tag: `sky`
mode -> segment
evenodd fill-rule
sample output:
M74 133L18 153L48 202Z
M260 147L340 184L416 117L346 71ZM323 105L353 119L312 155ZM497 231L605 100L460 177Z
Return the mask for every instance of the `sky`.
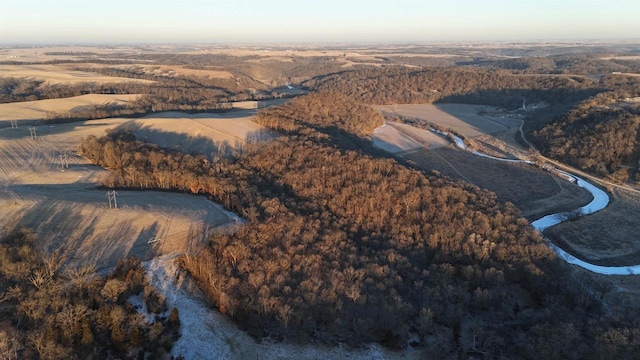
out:
M640 38L640 0L484 0L223 0L0 0L0 44L79 44L194 43L363 42L369 43L468 41L602 40Z

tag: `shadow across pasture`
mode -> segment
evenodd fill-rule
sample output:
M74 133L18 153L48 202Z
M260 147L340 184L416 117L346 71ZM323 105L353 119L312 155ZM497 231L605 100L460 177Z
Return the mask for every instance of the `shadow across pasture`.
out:
M155 237L159 227L157 222L141 229L133 223L135 219L119 216L116 210L109 209L105 192L96 189L95 184L88 184L87 189L71 192L65 189L69 185L18 185L10 186L10 190L35 200L33 204L20 213L14 220L16 224L33 229L38 235L41 247L49 254L55 252L65 258L65 265L94 265L99 269L109 268L116 264L118 260L134 255L142 259L148 259L155 255L155 249L148 244L149 239ZM120 207L126 206L126 195L119 202Z
M246 145L266 141L274 138L274 131L265 128L250 132L243 138L237 137L233 143L226 141L215 141L208 137L199 135L191 135L184 133L165 131L132 120L121 125L115 128L114 131L124 130L125 131L132 131L140 141L155 144L162 148L181 151L186 153L195 154L203 154L211 158L215 156L229 157L243 150Z

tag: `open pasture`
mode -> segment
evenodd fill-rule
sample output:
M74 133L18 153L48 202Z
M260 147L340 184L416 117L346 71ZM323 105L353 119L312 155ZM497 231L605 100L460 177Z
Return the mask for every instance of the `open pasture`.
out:
M234 78L234 76L230 71L222 70L217 66L210 66L200 69L195 69L179 65L166 65L144 64L109 65L104 65L92 63L88 63L86 64L78 64L78 67L104 67L115 68L125 70L134 69L138 71L142 70L145 73L151 75L168 77L185 76L230 79Z
M375 145L389 152L396 154L404 151L408 151L425 148L435 148L448 145L449 141L442 136L425 129L418 128L410 125L396 122L387 122L384 126L377 128L372 135L372 139Z
M35 65L0 65L0 77L8 77L23 78L43 81L49 85L60 84L68 85L82 83L109 83L126 82L153 83L153 81L148 80L106 76L98 73L73 70L69 69L68 65L33 64Z
M120 46L116 47L104 46L53 46L29 46L0 49L0 61L15 62L42 63L42 62L68 60L68 61L89 60L99 59L110 56L115 53L126 55L140 54L139 49L133 46Z
M530 220L536 219L548 214L560 211L567 211L584 205L590 202L592 197L589 192L575 185L551 175L545 171L522 164L508 163L480 157L464 151L444 147L438 149L409 152L401 156L424 170L434 170L451 178L464 180L481 188L495 192L499 200L512 203L521 210L521 215Z
M604 265L617 266L640 263L640 236L638 219L640 219L640 194L616 189L611 194L611 201L607 208L593 214L583 217L576 221L571 221L560 224L545 231L546 235L556 242L560 243L568 251L578 255L588 261ZM610 226L602 226L606 223Z
M141 140L151 142L163 147L177 149L187 152L193 151L209 155L213 152L218 152L223 154L228 151L241 149L244 145L274 138L276 133L254 122L250 111L235 111L227 114L213 114L209 113L191 114L176 112L168 112L150 115L143 118L124 120L120 123L119 127L132 129Z
M376 106L376 108L382 111L398 117L423 120L437 125L445 129L453 129L458 133L466 137L472 137L499 132L510 128L519 126L519 122L515 120L504 118L497 118L481 115L482 112L495 112L499 110L494 107L481 105L459 104L402 104L400 105L390 105Z
M92 263L102 268L114 265L117 260L132 254L145 259L156 255L183 251L195 242L205 241L213 228L233 223L226 212L203 196L151 191L118 191L117 198L118 210L110 209L105 190L98 187L107 172L91 164L75 153L80 140L88 135L103 136L108 129L131 127L140 138L157 142L162 146L187 150L201 151L200 145L230 143L229 147L270 138L276 134L266 132L246 114L235 112L230 114L201 114L193 116L181 113L167 113L139 119L105 119L63 124L35 126L37 138L32 138L29 128L20 125L17 129L7 127L0 129L0 218L5 219L3 225L25 225L35 230L47 251L57 251L66 257L68 264ZM63 155L69 167L63 168Z
M113 104L120 105L124 105L139 98L142 95L130 94L117 95L97 94L88 94L84 95L66 98L7 103L0 104L0 121L18 120L18 121L46 119L49 113L70 113L87 110L96 105Z

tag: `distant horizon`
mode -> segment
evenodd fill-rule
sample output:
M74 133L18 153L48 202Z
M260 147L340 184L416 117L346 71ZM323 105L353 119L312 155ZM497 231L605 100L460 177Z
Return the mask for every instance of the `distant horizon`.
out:
M339 47L362 46L404 46L408 47L431 46L453 46L476 45L557 45L586 45L601 46L631 44L640 44L640 37L630 37L628 38L614 38L552 39L508 40L430 41L312 41L285 41L277 42L273 41L237 42L193 42L189 41L163 42L88 42L36 42L30 43L4 42L0 41L0 47L11 48L50 47L102 47L125 46L162 46L229 47L239 46L256 47L285 47L289 46L310 47Z
M0 44L76 45L207 44L320 43L379 44L410 43L465 43L581 41L623 41L637 39L640 33L640 23L636 18L640 11L640 0L605 1L601 0L496 0L482 1L460 0L394 0L325 0L274 0L270 1L246 0L229 1L175 0L155 1L95 0L90 2L75 0L3 0L0 4Z

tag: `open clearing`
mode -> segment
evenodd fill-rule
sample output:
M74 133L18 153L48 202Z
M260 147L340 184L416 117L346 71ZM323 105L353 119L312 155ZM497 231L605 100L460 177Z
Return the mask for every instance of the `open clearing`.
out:
M169 66L159 65L137 64L135 65L128 65L124 66L122 65L114 66L112 67L126 69L131 67L142 68L147 74L171 77L184 75L185 76L207 77L212 78L218 78L229 79L234 78L233 74L227 71L219 70L214 67L210 67L205 69L191 69L183 66L175 65Z
M640 195L627 191L615 189L612 193L610 204L604 209L596 213L583 217L576 221L571 221L560 224L545 231L546 235L554 241L562 245L565 250L579 255L586 260L601 265L619 266L640 263L640 229L639 225L640 213Z
M415 127L410 125L397 122L388 122L383 126L375 129L372 135L372 139L375 145L386 151L396 154L401 152L425 148L435 148L448 145L450 141L445 138L428 130Z
M72 70L65 68L65 66L44 64L38 64L34 65L0 65L0 77L6 77L25 78L43 81L48 84L60 84L95 83L139 82L146 83L154 83L153 81L140 79L107 76L96 73Z
M523 164L503 162L481 157L451 147L449 139L428 130L406 124L388 121L386 125L375 130L371 137L377 146L409 161L418 167L427 171L433 170L451 178L463 180L479 187L496 193L499 200L512 203L521 210L521 215L531 220L553 213L570 210L585 205L593 199L589 192L577 186L540 169ZM419 105L395 105L375 106L380 110L393 117L410 120L422 120L466 136L473 147L491 155L504 158L529 157L517 143L514 137L521 121L503 117L491 117L478 114L481 112L502 113L499 109L489 106L460 104L421 104Z
M151 75L167 77L185 76L189 76L214 78L231 79L236 77L230 72L225 70L221 70L219 66L208 66L202 69L194 69L179 65L166 65L140 64L136 63L134 64L114 65L90 63L75 63L66 66L77 68L113 68L125 70L134 70L137 72L142 71L146 74Z
M490 106L463 104L402 104L400 105L393 105L375 106L378 110L403 118L418 119L433 123L438 125L445 129L454 129L457 133L467 137L473 137L486 134L490 134L505 130L519 126L519 122L514 119L491 117L478 114L484 112L499 112L499 109Z
M0 121L19 120L17 121L30 120L37 120L46 119L48 113L70 113L87 110L96 105L113 104L120 105L124 105L139 98L142 95L118 95L96 94L87 94L84 95L66 98L7 103L0 104Z
M135 46L104 47L96 46L32 46L28 47L21 47L0 49L0 61L7 61L37 63L58 60L94 60L114 53L131 55L136 54L140 54L139 48Z
M141 140L151 142L167 148L175 148L187 152L194 151L208 155L214 152L224 153L228 150L241 149L244 145L274 138L278 134L252 121L253 117L249 115L251 111L235 111L230 113L214 114L209 113L191 114L176 112L168 112L150 115L139 119L112 119L121 121L117 127L132 129Z
M499 200L511 202L519 208L523 216L531 220L560 211L567 211L584 205L590 202L592 197L589 192L575 185L554 176L544 171L524 164L508 163L481 157L455 149L442 147L437 149L412 152L402 155L402 157L413 162L419 167L426 170L435 170L451 178L464 180L482 188L495 192Z
M19 224L32 228L39 236L46 251L58 251L67 258L68 264L94 263L101 268L112 266L120 259L133 254L145 260L155 255L181 252L194 242L203 242L214 227L233 223L226 212L203 196L151 191L118 191L118 210L110 210L105 191L98 188L101 178L108 173L75 154L80 139L89 135L103 136L106 130L124 126L133 127L138 136L168 147L194 148L211 144L219 146L229 141L229 147L238 146L233 141L244 143L269 138L275 134L262 132L262 127L252 122L250 116L236 117L238 113L189 115L181 113L166 113L159 116L136 119L104 119L65 124L36 126L37 139L31 139L28 127L0 129L0 215L5 226ZM62 172L60 159L63 152L68 152L69 168ZM149 239L158 241L154 246L149 245Z

